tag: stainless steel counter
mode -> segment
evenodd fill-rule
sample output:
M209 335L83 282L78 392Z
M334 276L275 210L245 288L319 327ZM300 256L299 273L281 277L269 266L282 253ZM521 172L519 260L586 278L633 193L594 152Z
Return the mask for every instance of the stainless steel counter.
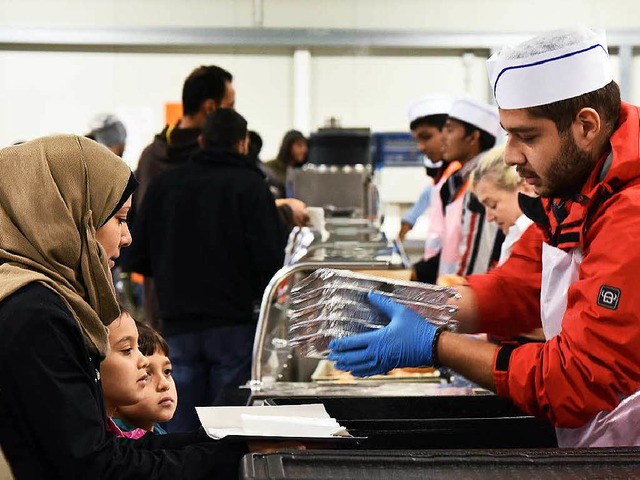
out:
M287 397L408 397L463 396L493 395L493 393L479 388L452 386L448 383L413 382L393 380L385 381L371 381L364 380L353 383L296 382L277 382L270 385L263 385L262 389L253 391L251 397L254 403L266 398Z

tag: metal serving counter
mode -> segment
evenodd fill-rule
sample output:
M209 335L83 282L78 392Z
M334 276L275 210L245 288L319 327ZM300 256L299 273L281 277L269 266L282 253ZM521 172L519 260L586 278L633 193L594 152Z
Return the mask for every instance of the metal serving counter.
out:
M296 357L287 340L287 308L289 303L288 294L291 288L302 275L320 268L328 268L358 270L386 270L401 269L406 267L405 259L396 250L393 243L388 241L373 221L361 218L331 218L326 220L326 230L327 236L323 239L320 232L315 232L307 228L295 228L290 237L287 252L288 265L277 272L266 287L261 303L253 350L251 386L253 390L259 391L264 381L271 382L285 379L295 361L305 364L305 370L311 369L316 362L309 362ZM306 372L297 380L309 380L310 372ZM279 297L280 301L273 305Z
M363 398L380 397L414 397L459 396L473 396L494 395L486 390L477 388L452 386L446 383L409 382L401 381L368 381L364 380L346 384L315 382L278 382L263 385L262 389L252 392L251 397L252 404L259 405L266 399L305 397L359 397Z
M622 479L637 478L640 471L640 448L566 449L549 449L529 450L417 450L401 452L397 451L308 451L256 453L245 456L240 469L240 478L244 480L281 479L340 479L385 480L398 477L404 480L429 478L438 479L510 480L515 478L523 480L554 479L566 480L591 478Z
M250 405L292 405L314 403L322 403L329 414L348 430L353 437L362 437L353 448L364 449L468 448L514 448L557 447L555 431L548 422L523 413L510 402L480 388L451 386L445 383L389 382L362 382L350 385L279 382L251 394Z
M330 414L354 436L366 437L353 447L361 449L488 448L556 447L555 432L549 423L522 413L508 401L482 389L450 382L448 377L423 377L418 381L408 378L370 379L339 378L311 383L309 369L295 381L286 381L292 364L308 362L313 366L319 361L297 358L287 340L289 290L303 275L321 267L357 270L387 270L402 268L405 263L392 255L393 246L377 233L372 222L361 219L341 219L326 229L333 233L323 240L307 231L300 231L289 254L291 263L275 275L263 295L253 351L252 378L245 389L247 405L287 405L309 403L322 403ZM340 255L326 254L332 250L343 249ZM350 250L365 253L348 257Z

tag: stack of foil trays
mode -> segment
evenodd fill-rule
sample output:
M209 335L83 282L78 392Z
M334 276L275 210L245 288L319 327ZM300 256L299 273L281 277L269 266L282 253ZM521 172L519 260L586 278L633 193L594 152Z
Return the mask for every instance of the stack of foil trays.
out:
M457 322L452 318L458 308L447 304L448 299L460 296L455 289L414 282L395 280L354 273L349 271L328 269L318 269L299 283L291 290L288 331L289 345L297 348L303 356L313 358L326 358L329 353L328 344L333 339L382 328L391 321L384 314L371 305L367 298L369 292L374 291L414 310L428 321L438 326L445 325L452 330L456 330Z

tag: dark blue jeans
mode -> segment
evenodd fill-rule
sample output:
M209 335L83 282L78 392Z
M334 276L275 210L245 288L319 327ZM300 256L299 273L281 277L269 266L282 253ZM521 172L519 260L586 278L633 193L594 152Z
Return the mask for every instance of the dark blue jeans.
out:
M169 432L183 432L193 430L199 427L200 423L195 410L195 406L208 406L215 405L219 396L225 388L236 388L246 383L250 379L252 350L255 331L255 324L215 328L189 333L166 337L169 346L174 378L178 394L178 407L172 420L167 424Z

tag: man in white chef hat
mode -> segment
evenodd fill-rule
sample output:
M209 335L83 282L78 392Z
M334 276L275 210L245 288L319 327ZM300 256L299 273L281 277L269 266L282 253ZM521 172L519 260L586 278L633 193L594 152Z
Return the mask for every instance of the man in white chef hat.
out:
M619 89L612 77L604 31L578 28L548 33L497 53L488 62L489 79L498 105L501 124L508 134L505 157L535 189L541 197L519 199L523 210L537 225L524 233L507 262L486 275L471 276L467 287L460 287L457 318L462 332L484 331L507 336L542 326L547 341L519 346L490 344L437 328L407 308L372 296L372 301L391 317L390 325L374 332L334 340L330 347L338 368L365 376L403 366L444 364L470 379L510 399L524 412L547 418L556 427L558 443L562 447L640 446L640 298L637 294L640 250L633 245L640 236L640 108L621 102Z
M408 117L410 124L410 129L413 137L417 143L418 149L423 155L424 163L427 175L431 179L416 202L402 217L400 231L398 237L402 241L415 224L418 219L430 205L433 185L438 183L446 167L442 159L442 130L446 121L452 101L450 97L442 94L424 96L411 103L408 109Z
M425 243L423 262L415 267L416 279L433 284L439 275L457 273L462 256L460 247L463 233L462 221L469 175L477 165L482 153L494 146L500 129L497 109L487 104L468 97L461 97L453 102L443 129L442 150L443 159L449 163L440 183L434 189L431 201L432 208L429 213L429 225ZM476 232L472 230L468 233L472 237Z

